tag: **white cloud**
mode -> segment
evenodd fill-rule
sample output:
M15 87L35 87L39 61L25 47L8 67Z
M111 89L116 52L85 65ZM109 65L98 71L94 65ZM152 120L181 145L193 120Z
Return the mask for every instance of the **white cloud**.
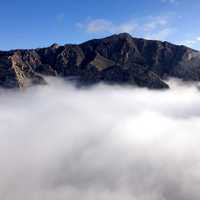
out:
M31 88L27 91L22 92L0 91L0 198L4 200L41 200L45 199L52 200L62 200L66 199L81 200L148 200L200 200L199 186L200 178L199 168L200 158L199 150L200 142L200 100L199 91L193 86L173 85L172 90L164 91L153 91L128 87L100 85L89 89L78 89L69 84L63 83L57 80L53 80L53 84Z
M134 34L136 31L138 27L138 25L133 21L129 21L121 24L118 25L120 26L115 26L115 32L121 33L122 32L128 32L126 33Z
M162 40L166 40L169 36L170 35L172 34L173 30L174 29L167 28L165 29L163 29L155 33L150 34L146 34L146 38L149 39Z
M92 34L100 34L105 33L112 34L116 33L125 32L129 33L137 37L145 37L151 39L159 39L163 40L168 39L169 36L173 33L174 29L174 28L171 27L170 22L170 17L166 16L158 16L154 17L149 17L142 20L130 20L120 23L116 24L111 21L104 19L96 19L90 20L84 23L78 23L78 27L85 31L86 32Z
M177 0L161 0L161 2L166 3L177 3Z
M144 37L151 39L161 40L165 40L169 38L170 35L174 32L174 28L172 28L170 24L170 20L169 17L165 16L159 16L155 17L152 17L148 19L146 23L145 23L143 28L144 30Z
M64 13L60 13L56 15L56 19L59 23L63 22L65 18L65 14Z
M197 43L197 40L187 40L182 43L185 43L187 45L191 46Z
M145 24L144 25L144 29L145 31L149 31L154 30L161 27L165 27L169 23L167 17L163 17L160 16L156 17L151 17L149 21Z
M182 41L181 43L180 41L180 44L188 46L192 48L195 48L196 46L196 45L200 44L200 37L195 37L197 38Z
M123 32L134 33L134 32L136 28L136 24L132 21L127 22L118 24L114 24L114 23L108 20L104 19L93 19L95 20L90 20L84 23L78 23L78 27L83 29L88 33L118 33Z
M86 31L90 33L94 33L105 32L109 31L110 32L112 30L113 26L112 22L109 21L104 19L94 19L96 20L89 21L86 27Z

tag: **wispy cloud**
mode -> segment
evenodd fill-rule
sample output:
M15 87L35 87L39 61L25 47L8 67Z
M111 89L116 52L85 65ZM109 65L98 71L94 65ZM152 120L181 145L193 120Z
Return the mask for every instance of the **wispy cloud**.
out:
M65 15L64 13L58 13L56 16L57 23L58 22L60 23L64 21Z
M88 33L96 33L94 34L103 33L118 33L123 32L134 33L135 30L137 25L132 21L124 22L125 23L114 24L113 22L106 19L94 19L86 22L78 23L77 24L78 27L82 29Z
M108 32L112 31L113 27L112 21L111 23L110 21L103 19L94 19L96 20L92 20L87 23L85 29L86 27L86 31L90 33L94 33L105 32L110 31Z
M171 28L165 28L163 29L162 29L154 33L147 33L145 37L148 39L164 40L165 40L172 34L174 30Z
M161 2L166 3L177 3L177 0L161 0Z
M174 29L170 24L170 18L167 16L156 16L154 17L148 17L144 19L140 20L129 20L119 23L115 23L109 20L105 19L94 19L88 20L84 22L78 23L77 26L85 32L89 34L104 34L106 33L111 34L123 32L126 32L138 37L145 37L151 39L165 40L166 39L173 33Z
M157 16L155 17L151 17L145 21L147 22L143 25L144 34L143 36L150 39L164 40L168 39L168 37L172 34L175 29L171 26L170 22L170 18L167 16Z
M180 44L188 46L192 48L195 48L197 46L195 45L200 45L200 36L198 36L194 38L181 41Z
M168 19L165 17L157 16L159 17L151 17L148 22L144 25L144 29L147 31L150 31L155 29L159 27L166 27L164 26L168 25Z

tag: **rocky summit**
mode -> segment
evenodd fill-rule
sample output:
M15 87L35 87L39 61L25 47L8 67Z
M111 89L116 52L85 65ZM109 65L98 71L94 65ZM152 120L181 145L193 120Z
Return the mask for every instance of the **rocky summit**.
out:
M27 87L33 84L46 84L45 76L54 76L66 78L72 78L82 85L90 85L102 82L113 84L121 84L132 85L154 89L164 89L169 87L165 81L170 77L179 78L185 81L200 81L200 53L187 47L176 45L166 42L157 41L135 38L126 33L122 33L101 39L94 39L78 45L68 45L60 46L56 44L46 48L33 49L29 50L22 50L0 51L0 86L6 88L22 88Z

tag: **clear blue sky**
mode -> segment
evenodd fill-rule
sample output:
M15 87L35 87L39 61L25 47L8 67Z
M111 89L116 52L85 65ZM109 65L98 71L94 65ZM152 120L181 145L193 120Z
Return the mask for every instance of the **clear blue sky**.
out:
M33 48L47 46L55 42L60 44L71 43L77 43L94 38L103 37L115 33L124 32L128 32L137 37L145 37L151 39L167 40L174 43L187 45L200 50L200 0L112 0L0 0L0 50L6 50L16 48Z

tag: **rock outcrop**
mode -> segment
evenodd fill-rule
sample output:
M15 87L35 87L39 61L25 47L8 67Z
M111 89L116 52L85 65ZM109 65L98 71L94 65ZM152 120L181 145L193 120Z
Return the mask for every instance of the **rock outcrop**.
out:
M74 77L81 85L89 85L101 82L105 82L111 84L124 84L133 85L155 89L163 89L169 87L165 81L167 79L171 77L179 78L185 81L200 81L200 54L199 52L184 46L180 46L165 42L134 38L130 35L125 33L117 35L113 35L109 37L101 39L96 39L77 45L69 45L61 46L54 44L47 48L24 50L0 51L0 87L11 88L17 87L22 88L27 87L33 84L46 84L45 76Z

